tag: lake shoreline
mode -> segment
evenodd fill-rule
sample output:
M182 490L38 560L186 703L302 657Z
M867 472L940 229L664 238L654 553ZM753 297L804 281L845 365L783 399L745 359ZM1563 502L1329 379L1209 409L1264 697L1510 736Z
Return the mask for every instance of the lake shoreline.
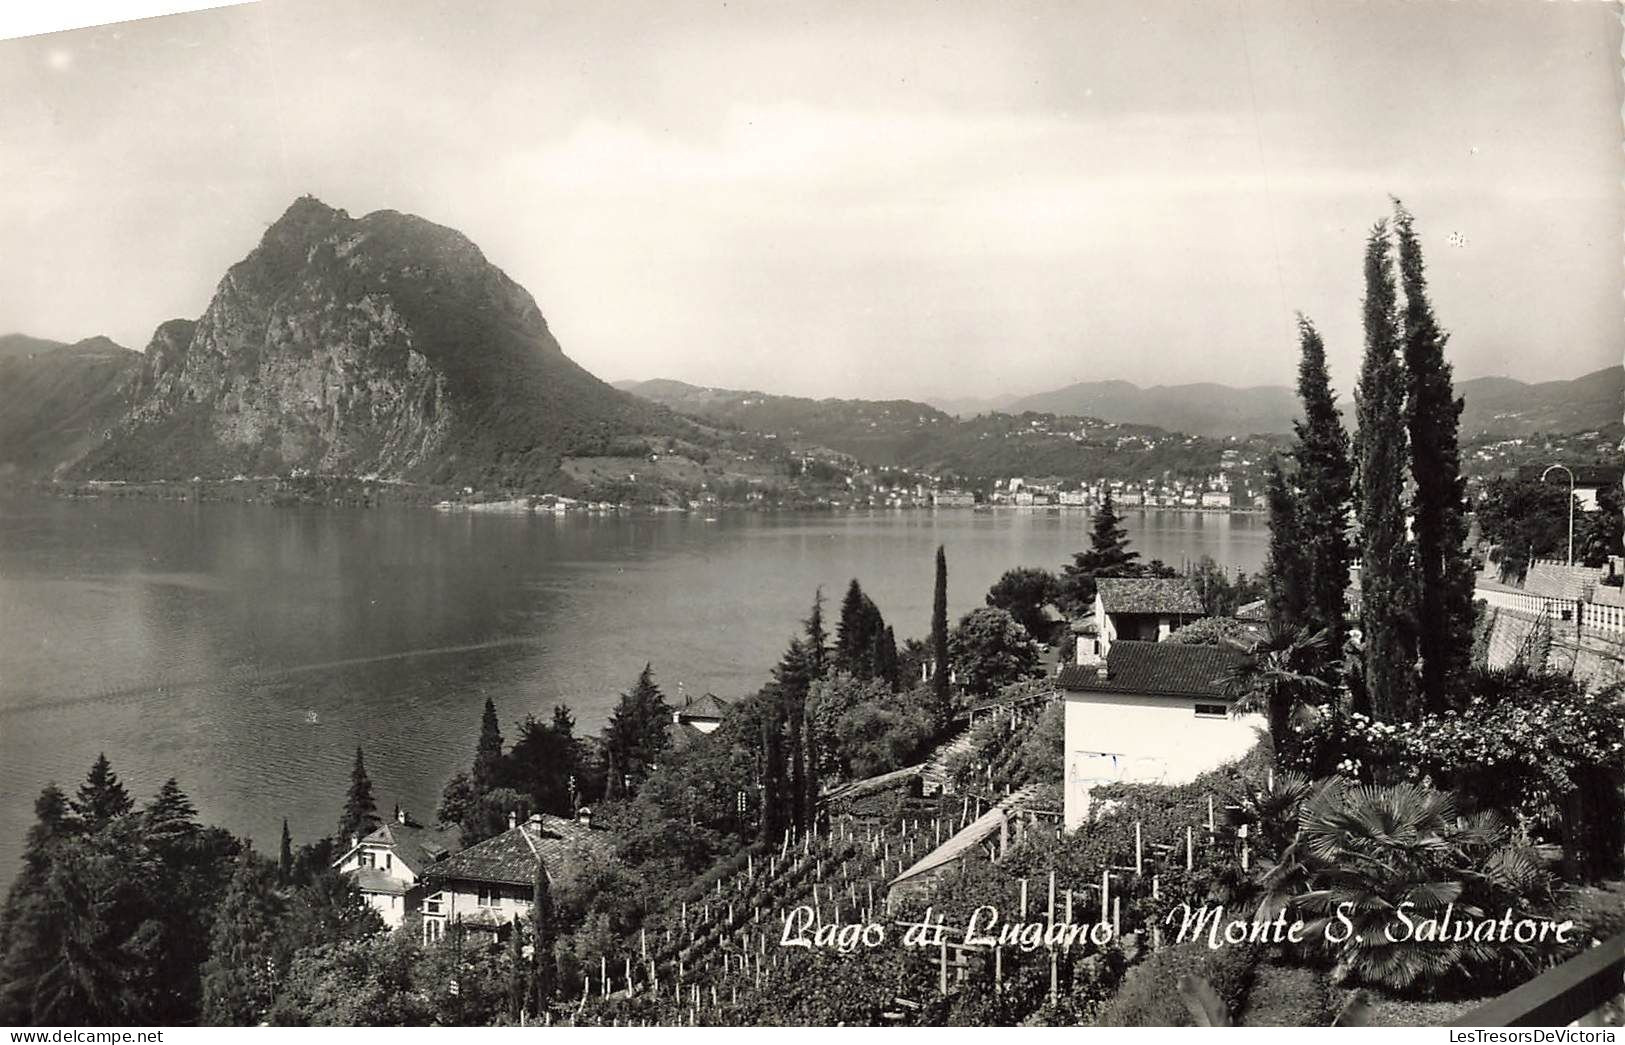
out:
M612 514L629 516L708 515L718 512L766 514L871 512L876 511L948 513L1093 514L1095 505L1020 505L998 504L957 505L834 503L819 498L780 504L722 502L698 505L611 502L551 494L493 495L486 499L445 486L356 477L251 478L143 481L12 479L0 489L66 500L128 500L348 508L413 507L440 511L514 515ZM1262 516L1266 510L1252 507L1156 506L1118 506L1121 515L1153 515Z

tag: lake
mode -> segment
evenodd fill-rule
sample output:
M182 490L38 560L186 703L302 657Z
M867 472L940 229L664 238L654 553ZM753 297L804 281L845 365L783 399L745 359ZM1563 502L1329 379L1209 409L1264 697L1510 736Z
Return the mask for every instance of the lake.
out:
M936 545L947 546L951 620L981 604L987 587L1010 565L1055 567L1087 542L1088 516L1082 513L962 510L700 516L508 516L405 508L356 510L123 500L68 500L0 494L0 886L11 880L39 788L53 778L71 795L101 750L140 802L173 774L207 820L253 836L263 850L274 850L284 816L299 843L334 829L356 746L361 746L384 815L398 802L421 819L432 818L444 780L470 763L483 700L493 698L510 742L518 720L568 702L582 730L596 730L646 661L674 703L680 690L736 698L761 686L822 585L832 630L847 582L856 575L902 638L928 634ZM1264 517L1190 512L1130 513L1124 521L1141 556L1177 564L1204 554L1251 573L1262 565L1269 535Z

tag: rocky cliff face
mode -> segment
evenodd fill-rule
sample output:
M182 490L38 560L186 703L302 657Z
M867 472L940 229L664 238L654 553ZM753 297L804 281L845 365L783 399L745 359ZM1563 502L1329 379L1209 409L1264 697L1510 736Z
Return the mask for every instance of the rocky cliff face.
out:
M604 441L665 428L670 419L591 376L562 354L532 296L493 265L461 234L413 216L383 210L357 219L305 196L268 229L257 248L227 272L198 321L172 320L157 328L132 387L127 418L105 445L85 457L75 471L86 477L158 478L282 474L298 467L319 474L366 475L424 481L527 485L551 479L563 454L592 452Z

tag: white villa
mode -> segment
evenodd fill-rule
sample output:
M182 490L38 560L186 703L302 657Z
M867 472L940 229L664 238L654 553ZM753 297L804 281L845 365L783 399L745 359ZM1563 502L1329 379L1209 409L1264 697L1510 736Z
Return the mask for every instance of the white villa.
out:
M1173 629L1155 613L1139 615L1136 625L1155 640L1116 638L1126 621L1115 621L1108 609L1113 600L1109 594L1103 600L1097 595L1096 618L1079 625L1076 662L1062 667L1056 680L1064 693L1064 825L1072 830L1086 821L1093 787L1112 782L1187 783L1203 772L1245 755L1268 727L1263 715L1232 715L1233 700L1222 681L1244 657L1234 648L1161 642Z
M374 909L389 928L399 928L407 916L420 908L424 891L421 879L430 868L456 851L459 845L459 829L455 827L426 827L411 820L407 813L397 810L394 821L384 824L363 837L352 837L350 847L332 864L335 869L352 877L366 902Z
M574 820L537 813L521 824L510 815L510 830L469 847L435 865L427 877L422 905L422 932L425 943L440 938L452 923L469 929L497 934L531 911L538 873L545 873L551 882L590 853L611 853L614 843L609 833L591 828L591 810L583 807Z

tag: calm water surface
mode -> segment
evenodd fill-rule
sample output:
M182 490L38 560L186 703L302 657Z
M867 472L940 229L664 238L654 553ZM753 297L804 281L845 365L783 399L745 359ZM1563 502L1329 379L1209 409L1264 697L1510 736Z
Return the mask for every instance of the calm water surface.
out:
M737 697L760 686L822 585L832 620L849 579L857 576L902 637L928 632L935 546L947 546L952 617L979 605L988 586L1012 564L1055 566L1088 541L1082 513L927 511L838 514L617 517L494 516L401 509L343 510L133 501L76 501L0 496L0 884L10 881L39 788L54 779L71 793L102 749L138 799L145 799L173 774L205 818L274 846L284 816L299 843L331 830L343 800L355 746L363 745L378 802L431 817L445 779L470 760L484 697L493 697L511 741L514 721L568 702L583 730L596 730L646 660L666 690ZM1141 555L1175 563L1204 554L1251 572L1263 563L1268 531L1263 517L1160 512L1128 516L1126 523Z

